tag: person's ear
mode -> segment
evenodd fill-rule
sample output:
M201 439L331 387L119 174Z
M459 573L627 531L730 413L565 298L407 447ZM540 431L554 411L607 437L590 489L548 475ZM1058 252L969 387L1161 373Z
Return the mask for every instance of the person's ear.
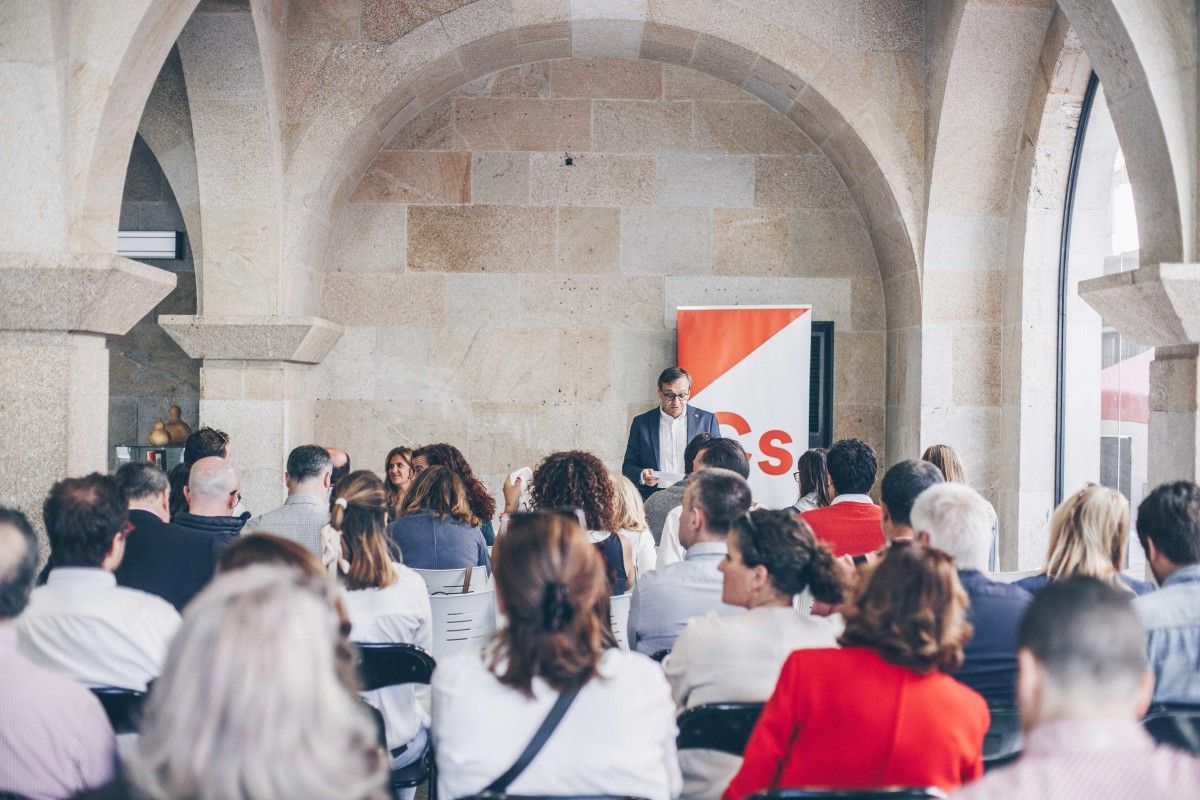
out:
M758 591L761 589L771 588L769 573L765 565L760 565L753 567L753 581L752 586L754 591Z
M1144 716L1152 703L1155 684L1155 680L1152 671L1147 670L1143 672L1140 680L1137 695L1136 713L1139 719Z
M1018 672L1016 690L1016 697L1023 727L1028 731L1039 721L1043 678L1041 666L1030 650L1023 648L1017 651Z
M183 493L189 507L190 507L191 502L190 487L186 485L183 488Z
M924 547L930 547L930 537L928 533L924 531L917 531L916 538L919 544L920 544Z
M891 524L892 520L888 507L886 503L880 502L882 517L882 522L886 524Z
M323 476L323 487L330 490L332 482L332 472L326 472Z

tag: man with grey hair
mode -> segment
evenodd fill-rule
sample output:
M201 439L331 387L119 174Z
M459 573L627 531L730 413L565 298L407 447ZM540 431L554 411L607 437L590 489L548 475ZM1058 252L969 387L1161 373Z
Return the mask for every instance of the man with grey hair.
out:
M963 484L944 482L926 488L914 501L910 514L911 525L921 543L945 552L954 560L960 580L970 600L968 619L974 630L972 638L964 647L964 662L955 677L981 694L992 708L1012 708L1015 701L1017 627L1032 598L1028 592L1014 585L991 580L987 573L992 536L992 512L989 503L973 489Z
M245 531L271 533L293 540L321 558L321 530L329 521L329 499L334 467L332 459L326 448L315 445L303 445L293 449L288 457L284 482L289 494L282 506L252 519L246 524Z
M173 521L178 526L204 534L209 539L212 556L215 561L224 547L240 533L246 521L235 513L240 501L240 483L236 472L228 459L216 456L210 456L198 460L192 465L184 492L188 505L188 510L177 514Z
M1043 800L1123 800L1134 797L1173 798L1196 797L1200 781L1200 762L1181 751L1156 746L1139 722L1150 703L1154 679L1147 667L1144 630L1131 604L1131 595L1095 578L1077 576L1054 582L1037 594L1021 623L1018 636L1019 675L1017 693L1025 740L1024 757L1014 764L992 771L954 796L963 800L1007 800L1011 798L1039 798Z
M27 606L34 580L38 554L37 540L24 513L0 506L0 676L0 721L0 794L24 797L66 797L107 783L114 775L116 764L114 733L98 700L81 684L33 663L17 650L18 637L14 621Z
M631 647L648 654L671 648L690 618L704 615L713 610L725 613L741 610L722 603L723 577L718 568L728 553L726 538L735 520L747 513L751 504L751 491L746 479L731 470L709 467L698 470L692 475L685 490L679 532L680 543L686 548L683 560L657 569L641 577L635 584L627 627Z
M115 573L118 584L162 597L180 611L212 578L215 565L210 537L198 531L169 523L169 502L170 488L168 476L156 465L145 461L125 463L116 472L115 479L129 506L130 532L126 538L125 555Z

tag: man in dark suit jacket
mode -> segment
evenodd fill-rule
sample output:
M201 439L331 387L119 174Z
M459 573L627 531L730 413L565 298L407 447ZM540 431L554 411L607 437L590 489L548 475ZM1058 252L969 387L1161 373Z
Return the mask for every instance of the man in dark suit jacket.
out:
M211 539L203 533L169 523L169 483L167 475L155 465L148 462L132 462L122 466L114 476L129 504L129 521L133 529L126 538L124 558L116 571L118 585L137 589L159 596L180 610L211 580L215 566Z
M687 405L690 394L691 376L679 366L663 370L658 379L659 407L636 416L632 422L622 468L622 473L635 484L645 499L660 487L658 479L651 474L655 470L680 474L685 474L684 453L687 445L698 433L705 432L714 437L720 437L719 426L714 413Z

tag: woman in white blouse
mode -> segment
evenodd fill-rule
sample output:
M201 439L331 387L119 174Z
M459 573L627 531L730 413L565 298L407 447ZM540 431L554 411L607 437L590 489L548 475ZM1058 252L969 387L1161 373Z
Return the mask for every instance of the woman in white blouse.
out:
M634 484L623 475L611 472L610 477L614 492L614 524L622 538L626 539L632 547L635 572L637 579L656 568L657 558L653 537L650 531L642 499Z
M675 745L675 708L659 666L640 654L619 650L608 626L608 586L602 562L572 513L540 511L514 514L494 550L494 570L497 605L509 620L483 652L461 652L439 663L433 679L433 734L436 748L440 797L451 800L480 792L510 770L562 695L579 691L536 757L502 791L518 795L618 795L664 800L678 796L681 781Z
M843 587L835 561L826 546L817 542L807 524L790 512L760 509L750 512L735 523L728 537L728 554L719 567L723 574L723 603L749 608L748 613L720 616L713 612L690 621L663 665L676 702L681 709L714 702L765 702L773 692L782 664L794 649L835 647L843 626L841 616L817 617L796 611L793 599L807 589L817 600L836 605L842 601ZM740 766L741 759L724 753L688 750L681 753L685 798L718 798Z
M386 532L387 493L383 484L373 472L362 470L350 474L338 484L331 513L330 526L340 533L342 558L338 562L338 576L345 590L344 597L351 624L350 640L363 643L411 643L429 652L432 648L432 613L426 585L422 578L409 568L391 560ZM405 766L421 755L427 740L428 716L417 699L417 686L403 685L363 693L364 699L383 713L388 748L393 769Z

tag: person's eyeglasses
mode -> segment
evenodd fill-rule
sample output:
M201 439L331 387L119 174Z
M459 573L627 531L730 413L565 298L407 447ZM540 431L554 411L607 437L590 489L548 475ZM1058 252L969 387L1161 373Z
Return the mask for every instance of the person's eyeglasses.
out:
M686 401L690 398L690 393L679 393L679 394L668 392L662 392L662 396L669 402L682 401Z
M800 477L801 473L798 471L792 473L793 480L797 483L799 483L801 479Z

